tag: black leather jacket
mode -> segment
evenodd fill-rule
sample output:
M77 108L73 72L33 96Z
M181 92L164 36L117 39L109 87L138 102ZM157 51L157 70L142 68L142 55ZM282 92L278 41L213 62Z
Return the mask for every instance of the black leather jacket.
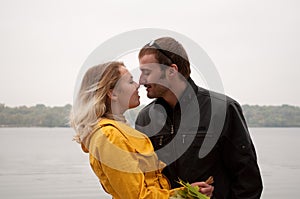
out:
M178 178L191 183L199 181L205 181L209 176L213 176L214 180L214 189L213 198L220 199L224 198L231 199L255 199L260 198L262 190L262 181L257 161L256 154L240 105L235 101L227 96L209 91L199 87L189 78L189 85L175 107L171 108L162 98L158 98L141 110L136 121L136 129L147 134L151 140L158 157L168 165L162 170L169 180L172 188L178 187Z

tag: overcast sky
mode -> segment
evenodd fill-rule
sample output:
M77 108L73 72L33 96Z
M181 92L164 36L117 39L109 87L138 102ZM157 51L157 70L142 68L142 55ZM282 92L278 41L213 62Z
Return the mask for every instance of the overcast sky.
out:
M87 58L99 45L113 37L124 32L144 28L157 28L171 30L184 35L200 45L214 63L223 83L225 93L234 98L242 104L275 105L287 104L300 106L300 85L298 81L300 73L300 0L246 0L169 1L153 0L149 1L139 0L112 0L108 1L92 0L0 0L0 68L0 102L10 106L44 104L50 106L62 106L73 101L73 94L77 76L83 64ZM137 65L137 58L133 57L126 65Z

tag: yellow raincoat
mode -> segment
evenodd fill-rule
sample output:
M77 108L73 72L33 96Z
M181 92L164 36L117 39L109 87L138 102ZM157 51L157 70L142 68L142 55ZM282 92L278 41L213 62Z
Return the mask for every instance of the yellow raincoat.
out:
M102 119L98 124L92 134L82 144L82 148L85 152L89 152L90 164L94 172L98 177L104 190L108 193L112 195L114 199L168 199L175 190L170 190L170 186L166 177L162 175L161 171L165 164L158 160L157 156L154 152L150 139L145 135L124 123L108 119Z

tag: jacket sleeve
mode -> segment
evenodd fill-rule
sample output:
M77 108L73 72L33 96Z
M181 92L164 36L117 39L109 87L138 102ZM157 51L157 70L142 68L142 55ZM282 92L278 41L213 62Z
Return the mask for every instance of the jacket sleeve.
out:
M145 133L142 128L145 124L144 117L144 113L143 115L142 111L140 111L137 116L135 123L135 129L141 132Z
M231 103L228 108L226 118L222 139L223 145L222 149L223 152L222 157L226 167L229 172L229 175L232 179L232 183L230 192L231 196L230 199L256 199L260 198L263 186L259 168L257 163L257 159L255 149L250 136L240 105L236 103Z
M168 199L172 191L167 189L164 189L145 183L145 175L139 168L139 163L135 153L134 147L123 137L118 135L117 130L112 127L105 127L101 129L106 133L98 133L98 136L91 145L93 149L92 153L97 158L90 162L94 171L99 178L102 185L107 192L115 194L118 198L131 199L135 198L138 199L152 199L157 198L164 199Z
M152 134L151 130L152 126L150 125L148 124L150 124L150 120L148 111L149 110L143 109L138 113L138 115L135 122L135 129L146 134L146 135L150 135Z

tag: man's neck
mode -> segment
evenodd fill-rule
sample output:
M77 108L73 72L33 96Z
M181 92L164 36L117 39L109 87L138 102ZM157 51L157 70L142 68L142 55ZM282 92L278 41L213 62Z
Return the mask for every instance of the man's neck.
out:
M163 97L164 100L173 108L175 107L178 101L184 92L187 86L187 81L183 81L179 80L181 81L177 81L175 85L174 83L175 86L171 86L173 87L169 89Z

